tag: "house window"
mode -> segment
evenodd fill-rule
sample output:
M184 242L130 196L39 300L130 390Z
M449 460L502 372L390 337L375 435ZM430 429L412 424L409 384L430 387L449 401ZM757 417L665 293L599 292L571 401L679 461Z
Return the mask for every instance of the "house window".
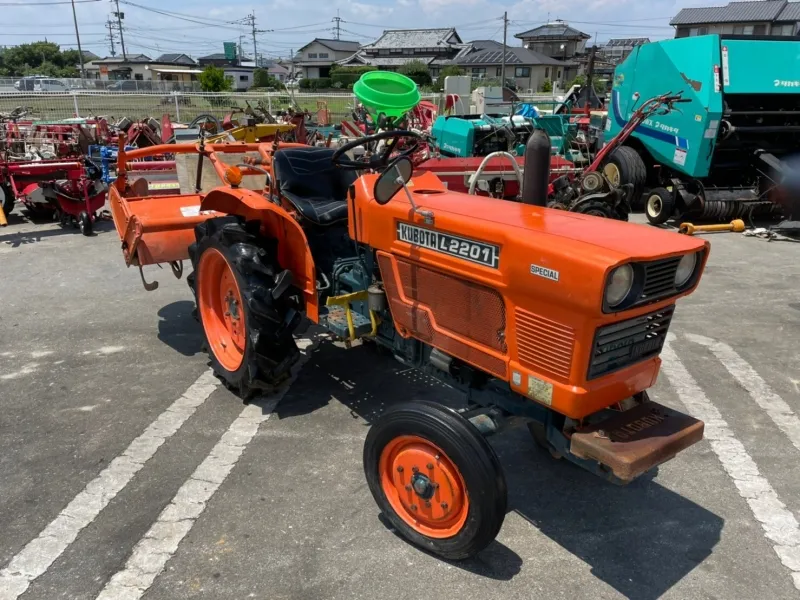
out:
M696 36L707 35L708 33L708 27L694 27L689 29L689 36L692 37Z
M473 78L482 78L484 77L486 73L486 69L484 68L472 68L471 73Z
M241 82L245 82L249 81L249 77L246 75L240 75L239 77L239 81Z
M766 25L764 24L759 24L761 25L756 25L754 28L754 35L765 35L766 33Z
M383 48L385 49L379 49L378 53L380 57L381 56L388 56L390 52L388 48Z
M319 58L323 59L327 59L329 57L328 53L319 53Z
M745 26L735 26L733 33L737 35L753 35L754 31L754 25L747 25Z
M546 67L545 70L545 78L548 79L549 79L550 74L549 67Z
M316 54L318 53L309 53L308 55L309 59L316 59L318 55Z
M773 25L772 30L772 35L779 36L790 36L794 35L794 24L786 24L782 25Z
M561 77L561 72L560 68L557 72L557 79L560 79Z
M501 77L502 75L502 67L497 67L496 70L496 75L497 77Z
M413 55L413 49L411 48L403 48L402 50L402 54L407 55Z
M528 67L516 67L515 70L515 77L520 78L530 77L530 68Z
M139 81L143 80L143 76L144 75L136 73L138 74L134 74L134 79Z

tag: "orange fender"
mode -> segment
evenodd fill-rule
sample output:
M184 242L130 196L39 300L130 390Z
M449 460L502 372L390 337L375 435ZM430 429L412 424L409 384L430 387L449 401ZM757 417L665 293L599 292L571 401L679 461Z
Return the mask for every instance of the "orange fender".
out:
M256 220L260 222L262 235L278 239L278 261L282 267L292 272L294 285L304 293L307 317L314 322L319 321L319 311L314 260L303 229L291 215L281 207L267 200L256 192L238 188L220 187L209 192L201 202L201 211L213 211L225 214L243 216L247 221Z

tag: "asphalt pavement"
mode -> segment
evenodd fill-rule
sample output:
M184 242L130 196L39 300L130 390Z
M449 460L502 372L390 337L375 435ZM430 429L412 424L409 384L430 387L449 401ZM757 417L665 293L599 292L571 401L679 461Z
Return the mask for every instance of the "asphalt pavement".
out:
M144 292L136 270L125 268L114 227L107 221L89 238L56 225L28 223L17 209L0 233L0 600L109 599L392 599L396 598L567 599L787 599L800 597L800 357L795 345L800 326L800 245L725 234L714 235L709 267L697 293L679 302L654 398L707 420L706 440L626 488L618 488L537 449L525 430L513 430L492 439L509 483L509 511L497 540L475 558L464 562L444 562L403 542L381 518L364 481L360 454L369 423L388 406L416 397L458 402L452 390L363 346L347 350L311 328L298 336L305 353L290 385L247 406L210 376L188 286L167 269L147 268L147 276L160 282L158 291Z

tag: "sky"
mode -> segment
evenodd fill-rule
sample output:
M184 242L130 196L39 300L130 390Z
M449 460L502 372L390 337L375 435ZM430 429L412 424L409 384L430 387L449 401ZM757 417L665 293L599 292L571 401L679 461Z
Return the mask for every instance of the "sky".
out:
M284 57L315 38L335 38L334 17L340 16L340 38L365 43L375 40L384 29L405 28L455 27L462 40L489 39L503 40L503 11L508 13L508 45L520 45L514 35L555 19L562 19L601 43L610 38L629 37L648 37L652 40L673 37L674 31L667 23L684 6L725 5L727 0L505 0L274 0L267 2L249 2L209 0L119 0L120 11L124 13L123 30L127 53L143 53L153 58L162 53L181 52L197 57L223 51L223 41L238 42L241 34L245 54L252 55L253 41L249 25L242 24L248 15L255 14L257 29L256 42L259 54L272 58ZM0 0L0 47L46 39L67 47L76 48L71 4L65 0ZM107 21L115 10L114 0L75 0L82 48L103 57L111 54ZM115 30L117 54L121 54L118 34Z

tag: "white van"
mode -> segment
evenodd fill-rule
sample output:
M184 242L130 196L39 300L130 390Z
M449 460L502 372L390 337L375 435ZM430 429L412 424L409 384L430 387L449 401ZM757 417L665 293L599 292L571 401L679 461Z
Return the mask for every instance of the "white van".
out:
M34 81L34 91L39 92L66 92L71 88L65 83L56 79L40 79Z

